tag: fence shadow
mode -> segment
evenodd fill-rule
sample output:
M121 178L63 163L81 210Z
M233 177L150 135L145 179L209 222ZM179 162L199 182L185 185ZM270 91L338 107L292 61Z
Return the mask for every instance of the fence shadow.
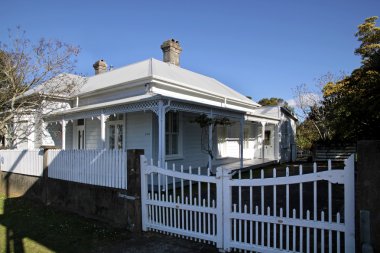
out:
M15 157L12 164L6 167L6 171L0 171L0 236L4 236L5 241L0 244L0 252L34 252L33 247L42 247L48 251L57 252L88 252L92 244L96 244L99 240L117 235L115 231L121 234L126 234L126 229L133 230L141 230L141 220L139 224L139 217L141 218L140 200L139 193L135 190L140 188L140 179L139 169L135 166L140 164L138 151L135 155L129 154L129 158L137 157L136 161L128 159L128 168L136 168L128 171L128 175L124 174L118 175L128 179L128 192L125 187L117 188L107 185L94 185L78 182L48 177L46 162L48 158L44 157L43 172L41 176L34 176L18 174L17 168L26 166L21 162L28 151L20 151L19 156ZM52 163L56 162L55 159L59 160L61 156L53 157ZM88 219L84 220L83 217L94 219L93 221ZM116 164L111 161L110 166ZM80 248L87 244L87 248ZM2 157L0 155L0 167ZM117 158L112 155L112 159ZM120 231L116 227L121 227Z
M32 240L39 244L43 245L44 247L55 251L55 249L49 245L49 241L45 237L37 236L41 228L41 224L38 222L41 218L42 212L36 212L36 210L43 211L42 203L38 204L31 202L35 191L40 191L39 187L41 180L37 180L35 184L30 187L30 189L21 196L17 193L12 193L10 189L10 182L12 179L12 173L6 173L3 179L5 194L5 198L0 199L3 201L2 214L0 214L0 226L3 226L5 231L5 252L9 253L12 252L25 252L24 243L25 240Z

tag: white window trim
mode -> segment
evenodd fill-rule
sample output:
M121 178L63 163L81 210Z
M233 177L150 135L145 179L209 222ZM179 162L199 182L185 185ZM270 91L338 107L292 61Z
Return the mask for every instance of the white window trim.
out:
M184 158L183 153L183 117L182 112L177 112L178 114L179 125L178 142L178 154L166 155L166 145L165 148L165 160L179 160ZM165 131L165 136L166 134L166 129ZM165 137L165 142L167 141Z

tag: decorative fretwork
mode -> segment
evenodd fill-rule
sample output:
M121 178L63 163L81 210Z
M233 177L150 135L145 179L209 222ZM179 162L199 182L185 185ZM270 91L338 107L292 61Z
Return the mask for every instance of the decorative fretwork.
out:
M153 101L148 101L130 104L125 104L112 107L106 108L103 110L104 114L108 115L120 113L124 113L141 111L145 111L149 110L154 112L157 113L158 101L156 100L151 100Z
M214 108L195 104L192 104L175 101L170 102L170 106L169 110L175 110L188 112L204 114L217 116L221 116L231 118L238 118L240 119L244 113L236 113L231 111Z
M63 119L68 120L72 120L86 118L98 118L101 114L110 115L120 113L124 113L142 111L146 111L150 110L157 114L158 110L158 100L153 100L149 101L141 102L130 104L126 104L109 107L102 109L98 109L79 112L70 113L59 115L55 115L46 117L45 121L50 122L59 121Z
M49 116L45 118L45 122L50 122L59 121L63 119L68 120L73 120L87 118L99 118L101 114L108 115L123 113L143 111L151 111L158 115L159 105L159 100L151 100L147 101L129 104L125 104L108 107L101 109L97 109L72 113L68 112L67 114L55 115ZM234 112L232 111L215 108L194 104L187 103L176 101L170 101L166 99L163 99L163 106L165 106L165 113L171 110L176 111L182 111L209 115L226 117L231 118L242 118L243 113Z

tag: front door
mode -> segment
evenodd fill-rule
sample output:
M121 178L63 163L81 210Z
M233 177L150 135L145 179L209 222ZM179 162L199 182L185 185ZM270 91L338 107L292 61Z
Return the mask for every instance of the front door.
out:
M264 157L269 159L273 159L274 155L274 145L273 131L271 130L267 130L265 131L264 146Z

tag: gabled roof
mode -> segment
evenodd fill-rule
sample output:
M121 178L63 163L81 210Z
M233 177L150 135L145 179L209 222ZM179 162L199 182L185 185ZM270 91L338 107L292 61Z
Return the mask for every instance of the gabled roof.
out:
M108 72L89 77L87 81L83 86L78 93L79 96L115 87L118 85L136 81L148 80L146 82L157 80L166 82L193 90L223 97L229 99L242 102L250 105L254 107L259 107L260 105L222 83L213 78L193 72L172 64L164 62L152 58L147 60L116 69Z

